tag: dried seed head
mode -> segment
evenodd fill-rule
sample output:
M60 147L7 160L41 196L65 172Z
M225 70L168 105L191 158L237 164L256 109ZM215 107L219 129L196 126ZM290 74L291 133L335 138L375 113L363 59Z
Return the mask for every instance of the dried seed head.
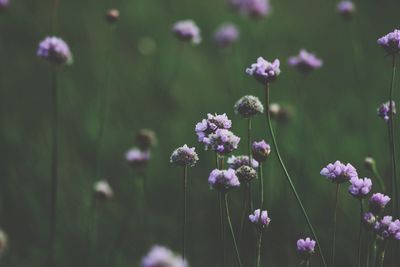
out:
M136 141L139 148L143 150L147 150L155 146L157 142L156 135L153 130L147 129L140 129L136 136Z

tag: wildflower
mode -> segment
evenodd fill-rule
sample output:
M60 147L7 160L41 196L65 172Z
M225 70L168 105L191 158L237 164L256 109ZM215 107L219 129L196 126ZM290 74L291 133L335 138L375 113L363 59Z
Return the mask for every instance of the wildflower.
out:
M299 239L297 242L297 250L299 254L303 257L307 259L313 254L315 253L315 249L316 241L313 240L307 237L306 239Z
M384 216L382 219L376 222L375 221L374 229L375 233L382 239L386 239L390 237L389 227L393 221L392 220L392 216Z
M218 46L223 47L227 47L231 45L236 42L239 37L239 31L235 25L231 23L227 23L223 24L218 28L214 34L214 40Z
M378 116L382 118L385 122L388 122L390 118L390 103L388 100L388 102L381 104L381 105L377 110ZM395 115L396 113L396 108L395 103L396 102L392 101L392 114Z
M392 238L397 239L395 240L400 240L400 220L396 219L396 220L390 223L388 227L388 231Z
M118 9L109 9L106 14L106 18L107 22L109 22L111 24L117 22L119 19L120 13Z
M252 159L251 161L251 165L250 166L249 157L244 155L238 156L236 156L232 155L232 156L228 158L227 162L229 165L229 167L235 170L239 169L242 166L249 166L253 168L258 168L259 164L256 160Z
M198 27L193 20L183 20L183 21L179 21L174 24L172 30L172 31L176 36L179 39L183 41L190 42L194 44L199 44L201 41L200 31Z
M384 36L378 39L377 43L389 54L393 55L398 53L400 50L400 30L395 29L393 32L391 32Z
M349 187L349 193L356 198L360 198L361 199L367 196L370 192L372 188L372 183L371 179L368 178L360 179L357 177L352 177L350 180L351 185Z
M66 42L64 42L61 38L55 37L47 37L42 41L40 43L37 52L37 56L47 60L54 63L61 64L68 63L66 64L71 64L72 62L72 55L70 51L69 47Z
M374 159L375 158L373 158L369 156L364 159L364 165L367 170L372 171L373 171L376 165L376 163Z
M355 11L355 6L353 2L351 1L346 0L339 2L337 5L337 10L340 15L345 19L350 19L352 18Z
M334 162L336 163L331 163L329 164L321 170L320 174L324 176L333 182L338 183L342 183L348 181L352 178L354 177L358 177L358 175L356 170L349 162L347 165L343 164L339 161Z
M323 64L322 60L321 60L315 56L315 54L307 52L306 50L302 49L297 56L290 57L288 61L289 65L294 67L304 74L306 74L314 70L321 68Z
M10 1L8 0L0 0L0 11L7 9L9 5Z
M249 182L254 179L257 178L257 173L255 169L249 166L245 165L243 165L236 170L235 173L238 178L240 182Z
M8 244L8 238L6 234L3 230L0 229L0 257L2 256L7 248Z
M384 209L391 199L391 198L381 193L376 193L372 195L369 201L369 206L372 213L376 214L380 214Z
M221 115L216 115L218 114L213 115L209 113L208 115L207 113L207 119L204 119L200 122L196 124L195 130L198 137L199 142L201 142L205 144L209 144L209 135L216 132L216 130L221 129L230 129L232 124L225 113Z
M257 19L261 18L269 14L271 10L269 0L243 0L242 8L242 12L252 18Z
M154 131L147 129L140 129L136 136L136 141L139 148L143 150L147 150L153 147L157 144L157 139L155 134Z
M188 267L188 266L187 262L182 260L182 259L179 255L175 255L173 252L166 248L162 246L153 246L147 255L143 258L141 263L141 267Z
M249 216L249 220L255 225L262 228L260 229L262 229L268 226L271 220L268 216L268 214L267 210L263 210L260 216L260 209L256 209L253 214L250 214Z
M125 157L129 164L133 167L140 167L145 166L150 159L150 152L148 151L143 151L137 148L132 148L126 153Z
M208 180L209 184L215 189L222 192L225 192L233 188L240 186L240 182L233 169L223 170L214 169L210 174Z
M268 157L271 151L270 145L263 140L262 140L257 142L258 141L253 142L252 147L252 154L255 160L256 160L259 162L264 162Z
M251 67L246 69L246 73L249 75L253 76L256 80L264 84L271 82L276 80L278 75L280 74L280 68L279 70L280 62L277 58L271 63L261 57L259 57L256 63L252 64Z
M363 214L363 220L364 224L368 227L373 227L375 225L376 219L375 215L371 212L367 212Z
M170 162L176 164L180 166L186 166L193 167L199 159L194 147L190 148L185 144L184 146L180 147L173 151L170 158Z
M250 118L256 115L262 114L264 112L264 108L259 98L251 95L246 95L241 98L235 103L234 107L235 113L240 115L245 118Z
M111 187L107 181L99 181L94 184L94 191L95 195L98 199L103 200L111 199L113 196L113 191Z
M224 129L219 129L214 133L209 135L209 143L206 148L209 149L213 150L219 154L222 155L227 154L237 149L239 144L240 138L232 133L231 131Z
M282 123L286 123L293 115L293 110L289 107L281 107L281 105L277 103L271 103L269 106L269 113L272 119L276 119L278 122Z

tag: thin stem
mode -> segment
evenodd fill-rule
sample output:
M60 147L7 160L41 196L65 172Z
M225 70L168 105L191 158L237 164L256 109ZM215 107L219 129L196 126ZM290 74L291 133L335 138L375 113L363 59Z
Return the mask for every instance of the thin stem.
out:
M243 193L243 207L241 217L240 225L239 240L238 244L240 249L241 247L243 236L245 221L248 209L248 194L249 182L243 182L244 186L242 187Z
M332 247L331 253L332 261L332 267L335 267L335 258L336 240L336 234L337 216L338 198L339 195L340 185L338 182L336 186L335 197L334 211L333 220L333 228Z
M233 242L235 250L238 263L240 267L242 267L242 265L240 256L236 241L236 240L233 228L230 216L229 208L228 203L228 194L226 193L224 193L225 204L227 221L229 226L232 237Z
M184 193L183 202L183 220L182 239L182 255L184 261L185 259L186 241L186 224L187 202L187 167L186 165L183 169L183 195Z
M226 259L225 250L226 252L225 245L225 233L224 220L223 201L223 193L219 192L218 195L219 206L220 222L221 241L222 255L222 266L225 267L226 265Z
M260 179L259 177L260 183L259 182L260 189L259 187L260 193L260 218L262 212L264 201L264 195L263 174L263 165L260 161L259 165L259 169Z
M383 244L379 254L379 257L377 259L376 267L382 267L384 262L385 257L386 241L383 241Z
M256 266L259 267L260 265L261 251L262 235L262 231L259 231L258 235L257 250L257 261Z
M317 244L317 245L321 260L324 266L325 267L327 266L318 238L309 218L303 205L295 187L282 159L280 154L274 133L271 120L270 113L265 111L270 134L272 139L275 151L282 169L283 169L286 178L295 197L303 215L312 234ZM266 110L268 111L269 109L269 83L266 83L265 98L265 102Z
M370 262L374 265L372 266L376 266L376 262L377 250L377 242L376 237L373 237L372 250L371 260Z
M361 267L361 256L362 238L362 232L363 214L363 201L361 198L360 203L360 222L359 226L358 249L357 253L358 257L358 267Z
M310 267L310 259L307 259L306 262L306 267Z
M248 152L249 162L249 166L252 167L252 156L251 141L252 141L251 138L251 128L252 130L251 118L248 118Z

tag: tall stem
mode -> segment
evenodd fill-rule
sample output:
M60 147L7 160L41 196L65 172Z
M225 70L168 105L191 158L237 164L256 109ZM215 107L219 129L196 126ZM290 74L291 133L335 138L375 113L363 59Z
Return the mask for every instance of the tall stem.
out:
M259 182L260 189L259 187L260 193L260 218L262 212L264 201L264 193L263 176L263 165L260 161L259 165L259 169L260 179L259 177L260 183Z
M379 257L377 259L376 267L382 267L384 262L385 257L386 241L387 240L383 241L382 247L379 253Z
M184 166L183 171L183 214L183 220L182 239L182 255L184 261L185 259L186 241L186 224L187 202L187 166Z
M262 231L259 231L258 235L257 248L257 259L256 266L259 267L260 267L261 250L262 236Z
M310 259L307 259L306 262L306 267L310 267Z
M338 182L336 186L335 197L334 211L333 220L333 227L332 246L331 254L332 260L332 267L335 267L335 258L336 240L336 234L337 216L338 198L339 195L340 185Z
M358 249L357 253L358 257L358 267L361 267L361 256L362 238L362 232L363 214L363 201L361 198L360 203L360 222L359 226L358 241Z
M223 193L219 192L218 195L219 204L220 224L221 239L222 257L222 266L225 267L226 265L226 259L225 250L226 252L225 245L225 229L224 218L223 199Z
M251 128L252 130L251 118L248 118L248 133L247 131L248 137L248 152L249 162L249 166L252 167L252 155L251 140L252 142L251 137Z
M274 133L271 120L270 113L268 112L270 103L269 98L269 83L266 83L265 98L266 114L269 130L273 143L275 151L282 169L283 169L286 178L295 197L303 215L312 234L317 244L317 245L321 260L324 266L325 267L327 266L318 238L309 218L295 187L282 159L280 154Z
M242 246L241 245L242 243L245 221L248 209L248 194L249 182L243 182L243 186L244 185L242 188L243 192L243 207L241 217L240 225L239 240L238 244L240 249L241 249Z
M232 237L233 242L235 250L238 263L240 267L242 267L241 259L240 256L236 241L236 240L233 228L230 216L229 208L228 203L228 194L226 193L224 193L225 206L226 210L226 214L227 220L230 230Z

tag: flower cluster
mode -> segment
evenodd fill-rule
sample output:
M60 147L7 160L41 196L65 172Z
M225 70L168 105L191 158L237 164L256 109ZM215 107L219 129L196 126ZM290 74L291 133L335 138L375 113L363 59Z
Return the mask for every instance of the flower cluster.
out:
M371 179L367 178L361 179L357 177L352 177L350 180L351 185L349 187L349 192L353 197L361 199L366 197L370 192L372 188L372 183Z
M233 8L237 10L244 15L248 16L252 18L257 19L261 18L269 14L271 11L269 0L231 0L230 3Z
M229 166L229 168L236 170L243 166L249 166L253 168L258 168L259 164L256 160L252 159L251 161L251 165L250 166L249 157L244 155L236 156L232 155L232 156L228 158L227 162Z
M235 173L237 176L240 182L249 182L252 180L257 178L257 171L253 168L249 166L245 165L243 165L237 169Z
M143 151L135 147L131 149L126 153L125 158L129 164L133 167L142 167L146 165L150 159L150 152L148 151Z
M251 222L252 223L258 227L262 227L260 228L262 229L268 226L271 220L268 216L268 214L267 210L262 210L260 215L260 209L257 209L253 212L254 213L249 215L249 219Z
M297 242L297 250L300 255L305 258L309 258L313 253L314 255L315 249L316 241L313 240L307 237L306 239L299 239Z
M377 110L377 113L379 117L380 117L386 122L388 122L390 118L390 105L390 101L387 102L382 104L381 105ZM393 101L391 102L392 104L391 106L392 110L392 115L395 115L396 113L396 109L395 102Z
M210 174L208 180L209 184L215 189L222 192L225 192L233 188L240 186L240 183L238 178L236 175L235 170L231 169L226 170L222 170L214 169Z
M201 41L200 30L193 20L184 20L183 21L179 21L174 24L172 28L172 32L176 35L176 37L183 41L188 42L190 42L194 44L199 44Z
M321 170L320 174L324 176L333 182L337 183L341 183L346 182L355 177L357 178L358 176L356 169L349 163L345 165L339 161L337 161L329 164Z
M99 181L95 183L93 188L94 190L95 197L99 199L100 200L104 200L111 199L113 196L113 191L111 187L107 181Z
M195 129L196 133L198 137L198 141L203 143L207 145L209 144L209 135L214 133L219 129L230 129L232 125L232 124L231 120L229 120L226 114L218 115L217 114L213 115L209 113L208 115L207 113L207 119L204 119L200 122L196 124Z
M375 214L379 214L382 213L385 207L389 202L391 199L391 198L381 193L376 193L372 195L369 201L369 208L371 212Z
M252 154L255 160L259 162L264 162L268 157L271 151L270 145L263 140L259 141L257 141L253 142L252 147Z
M190 148L185 144L184 146L180 147L173 151L170 158L170 162L176 164L180 166L188 166L193 167L199 159L194 147Z
M44 40L39 43L39 46L37 52L37 56L41 58L42 58L54 63L61 64L68 63L68 64L72 63L72 55L70 51L69 47L65 41L60 38L56 37L46 37Z
M217 45L221 47L228 47L234 43L236 42L239 37L239 31L235 25L231 23L227 23L223 24L218 28L214 34L214 40Z
M352 18L355 11L355 6L353 2L348 0L346 0L339 2L337 5L337 10L340 15L345 19L350 19Z
M297 56L290 57L288 61L288 65L292 66L301 72L306 74L312 71L313 70L318 69L322 67L323 63L321 59L317 58L315 54L307 52L306 50L302 49Z
M235 135L230 131L225 129L219 129L214 133L209 135L209 142L206 148L214 151L221 155L227 154L237 149L241 138Z
M375 221L374 229L375 233L382 239L386 239L391 238L398 240L400 240L400 221L398 220L393 220L392 216L385 216L380 220L376 222Z
M263 84L269 83L270 82L275 81L280 73L280 61L276 58L272 63L268 61L261 57L259 57L256 63L254 63L250 66L251 67L246 69L246 73L249 75L253 76L255 79Z
M246 95L241 98L235 103L234 107L235 113L240 115L245 118L250 118L256 115L262 114L264 112L264 108L259 98L251 95Z
M188 267L188 265L185 260L184 262L182 259L179 255L175 255L173 252L166 248L161 246L156 246L152 247L148 254L142 259L141 263L141 267L159 267L163 266L168 267Z
M384 36L378 39L377 43L389 54L393 55L398 53L400 50L400 30L395 29L393 32L391 32Z
M368 227L371 227L375 225L376 220L376 216L371 212L367 212L363 214L363 220L364 224Z

